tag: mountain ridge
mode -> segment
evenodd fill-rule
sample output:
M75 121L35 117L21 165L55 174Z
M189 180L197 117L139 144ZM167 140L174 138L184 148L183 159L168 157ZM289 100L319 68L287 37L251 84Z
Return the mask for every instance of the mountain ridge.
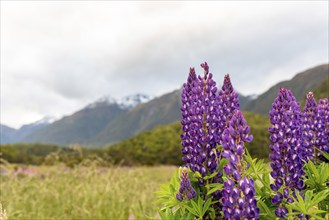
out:
M268 113L271 107L271 104L277 95L280 87L283 87L291 90L298 101L303 100L307 92L313 90L320 85L325 78L329 75L329 64L321 64L323 65L316 66L296 74L292 79L283 81L276 84L268 89L267 91L260 95L255 99L245 103L242 107L242 109L248 111L264 115Z
M152 99L148 96L140 94L129 96L127 98L117 99L107 96L101 98L72 114L54 122L26 136L21 140L29 143L34 142L64 145L77 144L92 146L92 147L113 144L136 135L147 130L151 130L157 126L169 124L180 119L181 115L180 111L181 99L180 101L181 88ZM239 95L239 101L242 111L247 111L264 115L268 112L280 86L292 89L294 94L299 101L304 99L306 93L320 85L328 74L328 64L324 64L304 71L297 74L291 79L278 83L259 96L252 95L248 96ZM6 129L9 134L7 135L0 134L11 141L13 130Z

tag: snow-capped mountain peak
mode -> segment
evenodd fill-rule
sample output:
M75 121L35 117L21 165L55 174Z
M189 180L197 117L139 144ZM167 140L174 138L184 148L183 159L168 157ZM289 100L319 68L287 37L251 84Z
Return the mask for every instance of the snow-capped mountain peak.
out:
M129 109L133 108L138 105L144 103L145 103L151 100L152 98L153 97L143 94L134 94L136 95L131 95L121 98L118 102L121 108L125 109Z
M260 96L257 94L253 94L246 96L249 98L247 99L253 100L258 98Z
M115 104L119 106L122 109L127 110L131 109L140 104L143 103L150 101L152 98L153 97L143 94L134 94L136 95L131 95L123 97L120 99L116 99L110 96L104 96L98 99L94 102L88 105L86 108L94 108L100 106L107 105L111 105Z
M37 125L44 124L50 124L57 120L58 118L50 116L45 116L45 117L33 123L33 124Z
M98 99L94 102L86 106L88 107L85 108L94 108L99 106L108 105L117 104L117 101L112 97L108 95L106 96L104 96Z

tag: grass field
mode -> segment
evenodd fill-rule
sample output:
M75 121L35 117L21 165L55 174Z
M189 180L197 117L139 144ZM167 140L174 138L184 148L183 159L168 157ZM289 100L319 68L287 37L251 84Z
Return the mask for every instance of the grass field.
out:
M14 174L11 170L5 175L1 175L0 187L1 191L0 200L7 213L9 219L104 219L145 219L145 214L151 216L155 216L157 211L154 192L158 190L161 184L166 183L170 178L176 168L168 166L154 167L137 167L133 168L121 167L113 168L79 167L72 169L62 166L55 166L51 167L33 167L27 175L23 174Z

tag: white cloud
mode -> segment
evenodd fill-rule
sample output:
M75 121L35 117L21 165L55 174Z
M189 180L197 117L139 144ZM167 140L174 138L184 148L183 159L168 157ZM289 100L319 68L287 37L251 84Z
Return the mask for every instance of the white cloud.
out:
M204 61L208 62L218 84L222 83L223 75L228 72L232 75L232 80L236 89L245 94L260 93L279 81L290 78L299 71L328 61L328 2L240 2L154 2L58 1L6 1L1 3L1 122L15 127L36 120L45 115L53 115L57 116L71 113L104 94L120 97L139 92L155 95L160 95L179 87L186 78L189 66L197 66Z

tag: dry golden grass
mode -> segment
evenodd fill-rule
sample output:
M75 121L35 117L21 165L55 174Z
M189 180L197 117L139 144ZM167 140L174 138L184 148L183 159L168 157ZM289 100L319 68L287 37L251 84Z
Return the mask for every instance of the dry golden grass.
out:
M145 215L155 216L157 209L154 192L159 189L160 185L169 181L176 168L168 166L154 167L141 167L129 168L121 167L113 168L79 167L71 169L61 166L55 166L53 167L34 167L33 169L38 171L28 175L22 174L13 174L11 170L9 174L0 176L1 200L4 208L6 208L9 219L126 219L130 218L139 219L145 219Z

